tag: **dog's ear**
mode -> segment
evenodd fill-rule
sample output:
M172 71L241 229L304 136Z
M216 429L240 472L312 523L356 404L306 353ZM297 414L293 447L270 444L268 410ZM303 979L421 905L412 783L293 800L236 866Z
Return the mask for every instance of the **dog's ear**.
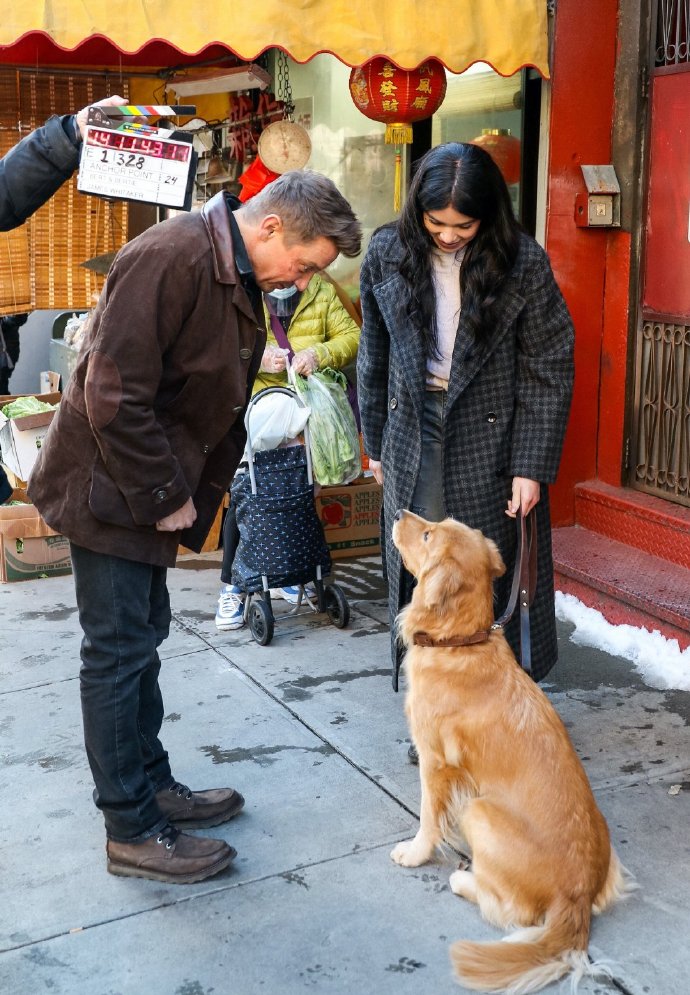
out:
M430 609L442 610L447 599L457 594L462 587L464 582L462 569L458 561L453 557L448 557L430 567L419 579L424 606Z
M505 573L506 567L497 546L493 540L485 539L486 544L488 551L489 563L491 570L492 576L499 577Z

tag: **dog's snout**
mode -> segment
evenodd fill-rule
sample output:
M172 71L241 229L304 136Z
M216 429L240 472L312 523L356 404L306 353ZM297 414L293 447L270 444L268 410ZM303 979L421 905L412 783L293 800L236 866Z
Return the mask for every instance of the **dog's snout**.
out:
M394 519L395 521L399 521L403 516L404 513L402 509L399 509L395 514Z

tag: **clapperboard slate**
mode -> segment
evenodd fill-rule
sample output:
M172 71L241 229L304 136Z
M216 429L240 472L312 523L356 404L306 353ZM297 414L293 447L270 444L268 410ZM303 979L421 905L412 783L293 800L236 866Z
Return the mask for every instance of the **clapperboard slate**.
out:
M128 200L187 210L191 208L194 181L198 157L193 148L191 135L178 130L152 127L135 119L143 117L163 117L174 114L193 115L197 109L191 106L128 105L103 105L89 108L81 155L77 186L78 191L111 199Z

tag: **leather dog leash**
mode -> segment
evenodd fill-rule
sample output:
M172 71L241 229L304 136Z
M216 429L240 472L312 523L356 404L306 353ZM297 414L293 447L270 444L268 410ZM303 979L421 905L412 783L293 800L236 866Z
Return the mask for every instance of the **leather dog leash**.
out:
M492 625L492 630L503 629L513 616L519 599L520 621L520 662L522 667L528 674L532 675L529 611L535 595L537 580L537 541L536 514L533 508L525 517L519 511L516 517L517 535L517 545L515 567L510 595L505 611Z
M413 644L423 646L449 647L473 645L488 641L491 631L503 629L513 616L519 600L520 604L520 658L521 666L528 674L532 675L529 610L534 598L537 576L537 535L535 513L532 509L525 518L519 511L516 517L517 537L516 559L510 595L505 611L492 625L489 630L480 630L467 636L449 637L435 640L425 632L416 632L413 637Z

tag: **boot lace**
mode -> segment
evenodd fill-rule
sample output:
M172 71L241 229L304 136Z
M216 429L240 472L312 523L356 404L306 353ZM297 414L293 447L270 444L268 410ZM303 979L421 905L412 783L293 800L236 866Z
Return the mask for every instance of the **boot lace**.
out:
M169 788L168 790L177 794L178 797L183 798L183 797L187 800L191 800L193 792L188 786L179 782L175 781Z
M166 849L171 850L179 834L179 830L169 824L161 830L157 838L157 844L165 844Z

